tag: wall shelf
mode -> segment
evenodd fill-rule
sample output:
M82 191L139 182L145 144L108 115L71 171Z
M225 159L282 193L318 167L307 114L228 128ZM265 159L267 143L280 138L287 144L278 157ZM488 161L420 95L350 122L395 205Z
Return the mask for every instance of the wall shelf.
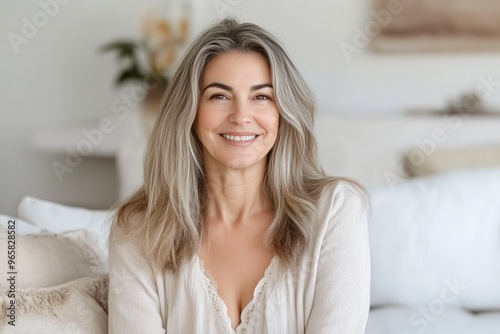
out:
M36 130L32 138L33 144L36 149L49 153L60 154L66 154L73 149L82 155L99 158L115 158L120 144L123 138L119 127L115 125L114 128L110 125L104 128L108 133L103 132L100 127L100 123L103 119L90 119L88 120L76 121L64 123L42 128ZM82 154L79 152L90 152L89 154Z

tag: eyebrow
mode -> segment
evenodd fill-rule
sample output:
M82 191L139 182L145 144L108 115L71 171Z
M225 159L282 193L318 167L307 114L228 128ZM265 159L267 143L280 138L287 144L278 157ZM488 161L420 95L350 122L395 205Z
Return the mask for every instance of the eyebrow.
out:
M233 88L227 85L217 82L213 82L205 87L203 90L203 92L207 89L211 87L216 87L232 92L233 90ZM267 83L263 84L261 84L255 85L250 87L250 90L253 91L258 90L264 88L273 88L273 86L271 84Z

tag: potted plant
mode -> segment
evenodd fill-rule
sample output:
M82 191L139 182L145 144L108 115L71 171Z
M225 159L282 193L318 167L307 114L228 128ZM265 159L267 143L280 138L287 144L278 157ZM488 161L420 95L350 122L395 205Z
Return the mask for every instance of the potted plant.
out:
M163 15L158 15L158 10L150 10L141 18L141 27L142 39L136 40L118 40L104 45L100 48L101 52L112 52L116 53L119 66L119 71L114 83L119 86L127 82L142 82L147 87L145 96L141 104L141 112L148 136L158 112L162 97L169 82L170 71L178 56L180 48L185 42L188 36L189 23L185 15L177 20L175 25Z

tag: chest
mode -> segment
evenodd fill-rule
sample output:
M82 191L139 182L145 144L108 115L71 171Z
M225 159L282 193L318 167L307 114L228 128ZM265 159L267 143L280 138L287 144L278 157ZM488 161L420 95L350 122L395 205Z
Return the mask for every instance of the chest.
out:
M309 313L301 306L307 305L300 290L290 288L289 282L295 279L287 273L281 274L278 258L273 258L265 280L259 282L258 297L250 300L238 315L238 309L230 304L227 297L225 301L215 292L214 285L204 279L203 264L198 256L177 275L168 275L164 284L170 288L166 296L166 309L165 327L168 333L231 333L235 334L294 333L303 333L304 323ZM231 326L235 332L230 331ZM184 288L189 285L189 289Z
M230 233L213 230L204 240L199 254L204 266L205 270L216 286L217 293L224 303L233 328L236 328L241 321L241 313L254 297L254 291L258 284L261 280L273 257L273 253L265 247L262 241L265 231L251 230L253 231L237 231Z

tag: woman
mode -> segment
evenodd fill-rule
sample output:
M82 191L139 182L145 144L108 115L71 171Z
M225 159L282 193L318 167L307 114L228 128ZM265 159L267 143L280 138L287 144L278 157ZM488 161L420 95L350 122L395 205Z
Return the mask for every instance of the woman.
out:
M151 138L146 156L144 187L119 206L111 232L109 251L109 333L321 333L360 334L364 332L369 306L370 268L364 190L353 180L325 176L318 164L313 129L315 106L312 94L282 48L270 34L256 25L226 19L209 28L197 38L185 55L171 82Z

